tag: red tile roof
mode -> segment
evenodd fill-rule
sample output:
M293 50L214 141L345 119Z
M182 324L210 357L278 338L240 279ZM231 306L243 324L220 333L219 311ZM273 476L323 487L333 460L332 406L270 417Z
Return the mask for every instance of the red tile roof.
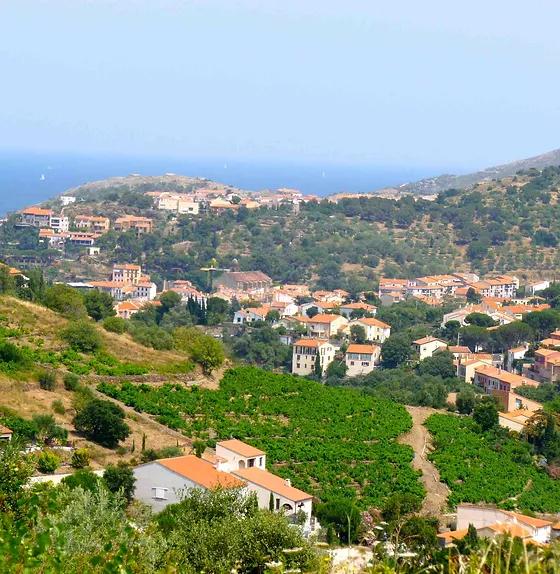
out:
M291 501L296 502L312 499L311 495L289 485L286 480L271 473L265 470L260 469L256 467L234 470L234 474L249 482L262 487Z
M221 441L216 444L226 449L246 457L261 456L265 454L264 452L256 448L237 439L228 439L230 440Z
M225 488L239 488L245 485L245 483L228 473L216 470L212 464L193 455L184 456L157 460L157 463L174 472L190 480L196 484L208 489Z

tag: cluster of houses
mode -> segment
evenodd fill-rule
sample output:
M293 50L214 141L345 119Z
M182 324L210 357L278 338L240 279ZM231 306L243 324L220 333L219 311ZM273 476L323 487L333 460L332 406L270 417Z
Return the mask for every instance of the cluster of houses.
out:
M152 198L156 209L183 215L196 215L202 212L221 213L229 211L234 212L242 208L255 209L262 207L271 208L284 204L292 205L297 211L297 206L301 203L320 200L319 196L305 195L298 190L285 188L274 190L265 190L258 193L240 190L235 188L215 186L217 187L203 187L195 189L188 193L161 191L146 192L146 195Z
M389 304L411 298L415 298L428 304L435 305L442 304L444 297L466 297L470 288L481 297L512 298L519 288L519 281L517 277L504 275L483 279L473 273L454 273L448 274L419 277L414 279L380 278L378 296L383 304Z
M35 206L31 206L20 211L17 225L21 227L33 227L39 229L39 241L47 244L52 248L63 248L66 244L87 247L91 255L98 253L98 249L94 247L97 240L111 229L111 222L108 217L92 215L76 215L72 221L62 213L58 214L52 210ZM153 231L153 222L150 218L132 215L124 215L115 219L113 223L113 229L120 231L134 230L138 234L149 233Z

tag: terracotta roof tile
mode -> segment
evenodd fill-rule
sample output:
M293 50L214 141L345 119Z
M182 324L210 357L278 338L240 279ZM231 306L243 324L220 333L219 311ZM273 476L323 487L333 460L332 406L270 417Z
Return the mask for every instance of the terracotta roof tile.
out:
M246 457L261 456L265 454L264 452L252 446L237 439L228 439L230 440L221 441L216 444L226 449Z
M262 487L284 497L289 500L296 502L311 499L311 495L304 492L287 484L286 480L271 473L265 470L260 469L256 467L234 470L234 474L249 482Z
M224 488L238 488L244 486L243 482L230 474L216 470L212 464L193 455L184 456L157 460L155 462L176 473L207 489Z

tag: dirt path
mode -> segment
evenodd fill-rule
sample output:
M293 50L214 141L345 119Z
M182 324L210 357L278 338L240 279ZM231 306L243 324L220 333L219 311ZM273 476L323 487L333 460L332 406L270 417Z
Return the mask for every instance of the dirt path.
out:
M445 506L448 495L450 491L446 485L440 481L439 473L435 467L427 458L429 448L431 444L431 438L429 433L423 424L428 417L432 414L438 412L436 409L425 407L418 407L406 406L407 410L411 416L413 421L413 425L410 431L398 439L400 443L410 445L413 449L415 454L413 462L413 467L422 472L422 481L426 490L426 497L423 502L422 511L423 514L432 516L441 515Z

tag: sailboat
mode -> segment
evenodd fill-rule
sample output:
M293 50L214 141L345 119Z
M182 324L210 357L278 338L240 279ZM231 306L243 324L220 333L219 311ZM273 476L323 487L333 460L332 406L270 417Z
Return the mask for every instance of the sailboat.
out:
M41 174L40 179L40 181L44 181L46 178L45 174Z

